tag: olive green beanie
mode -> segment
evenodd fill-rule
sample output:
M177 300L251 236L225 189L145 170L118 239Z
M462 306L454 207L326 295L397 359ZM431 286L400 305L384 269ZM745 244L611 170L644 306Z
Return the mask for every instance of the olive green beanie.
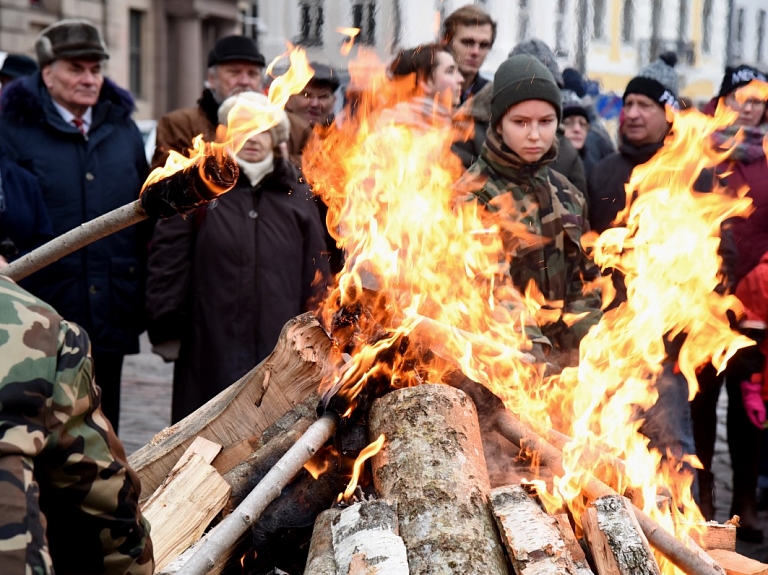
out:
M562 95L550 71L537 59L527 54L520 54L511 57L501 64L495 74L491 104L491 125L496 126L510 107L527 100L540 100L548 102L554 106L559 121L562 116Z

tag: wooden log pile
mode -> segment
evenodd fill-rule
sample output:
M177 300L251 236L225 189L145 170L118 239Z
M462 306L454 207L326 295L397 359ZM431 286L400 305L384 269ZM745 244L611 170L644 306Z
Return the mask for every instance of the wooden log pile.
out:
M477 398L447 384L430 384L390 391L373 402L361 425L345 425L327 414L318 420L316 388L331 363L332 346L325 332L310 316L300 316L287 324L273 353L253 371L183 421L161 433L130 459L144 483L143 509L152 523L158 574L249 573L298 573L331 575L459 573L609 575L661 573L652 550L659 552L685 573L699 575L768 574L768 566L735 554L735 525L708 524L697 540L678 541L628 501L594 478L585 493L591 503L579 519L583 529L581 541L575 536L574 519L567 512L548 514L530 484L491 485L479 421L483 419L508 440L534 447L554 473L558 473L558 450L505 410L478 413ZM338 462L353 456L382 433L387 440L364 469L357 498L335 505L336 495L343 491L350 471ZM304 469L319 458L329 468L315 479Z

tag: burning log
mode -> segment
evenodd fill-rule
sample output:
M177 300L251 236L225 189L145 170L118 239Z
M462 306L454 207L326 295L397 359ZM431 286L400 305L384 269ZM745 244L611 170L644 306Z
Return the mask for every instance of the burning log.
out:
M398 535L398 524L396 504L383 500L372 500L355 504L345 509L331 521L332 539L337 573L348 575L367 575L381 572L390 575L408 575L409 571L405 545Z
M374 402L369 418L369 435L375 437L383 434L388 438L385 446L372 460L374 484L380 497L397 500L400 535L406 546L409 566L412 574L441 572L507 574L506 560L487 506L490 488L475 406L466 394L449 386L425 384L392 392Z
M214 528L184 566L178 571L179 575L205 575L227 552L259 517L266 507L279 496L282 490L302 468L312 456L334 434L338 421L337 417L331 414L325 414L317 420L246 498L237 509Z
M724 571L697 547L689 548L675 538L639 509L634 508L635 515L642 530L651 545L688 575L724 575ZM541 462L554 472L564 476L563 460L562 453L521 423L509 411L499 411L496 416L494 427L504 437L519 447L524 447L536 452ZM592 476L588 478L583 490L588 497L595 499L606 496L617 495L610 487ZM696 545L691 540L691 546Z
M325 511L318 515L313 528L311 543L305 568L304 575L331 575L336 573L337 567L334 553L333 542L332 522L337 519L342 510L338 508L333 508Z
M229 157L216 158L212 155L203 157L201 161L147 186L139 199L85 223L52 240L13 262L2 270L2 274L16 281L20 280L71 253L87 245L148 218L167 218L180 213L186 213L227 191L235 185L239 172L237 164Z
M660 575L660 570L654 559L649 545L638 524L629 501L617 495L602 497L593 502L594 507L589 507L582 516L582 524L585 536L593 556L599 575Z
M145 446L130 456L129 461L138 474L142 484L142 491L148 496L160 485L181 455L198 435L224 445L224 450L213 464L223 475L249 452L265 430L283 416L287 411L301 403L318 386L329 363L331 343L326 333L311 314L304 314L287 321L273 351L265 360L245 376L178 423L160 432ZM240 455L237 460L227 457L230 463L226 468L218 466L218 458L225 458L229 449L236 449Z
M152 526L152 533L155 563L157 569L162 569L175 557L192 543L198 540L213 519L223 508L232 489L210 463L221 450L221 446L199 437L185 453L173 469L164 483L143 506L142 512Z
M584 551L576 538L575 534L568 515L563 513L554 516L558 525L558 529L561 534L576 567L576 571L577 575L594 575L587 561Z
M550 573L559 573L571 575L593 573L578 566L560 531L556 518L547 514L531 496L523 486L517 485L498 488L491 491L491 508L515 572L519 575L544 575Z

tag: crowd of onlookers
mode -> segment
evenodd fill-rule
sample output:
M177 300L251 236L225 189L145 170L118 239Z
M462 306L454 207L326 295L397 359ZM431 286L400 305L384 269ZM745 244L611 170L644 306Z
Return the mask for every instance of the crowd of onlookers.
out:
M3 572L110 572L151 573L151 543L137 504L138 484L117 437L123 356L138 352L138 336L147 329L154 352L174 365L172 420L178 422L250 370L270 353L286 320L312 308L343 267L344 256L326 225L326 205L314 196L301 172L301 156L308 142L353 119L361 95L343 91L337 70L314 61L312 79L275 114L272 127L248 139L233 156L240 174L233 190L189 213L124 229L69 255L16 284L0 277L0 480L6 488L0 494ZM680 108L675 54L666 53L643 68L625 86L617 133L606 129L580 74L571 68L561 71L552 49L536 38L517 45L489 80L479 73L497 36L496 23L479 6L464 5L445 19L438 41L399 51L387 68L391 79L408 87L408 96L391 111L395 121L405 118L418 129L459 123L471 129L450 147L466 170L459 183L487 213L524 227L528 236L503 238L510 279L521 292L532 282L549 302L562 302L560 320L526 327L533 355L541 360L575 348L593 325L628 298L624 278L618 270L599 270L581 246L585 233L610 229L634 192L626 189L634 169L655 157L675 132L673 111ZM62 20L42 30L35 45L37 60L9 54L0 73L0 255L9 262L54 237L136 199L151 168L163 166L171 151L186 153L196 135L213 142L218 127L243 120L249 105L268 108L264 57L250 38L231 35L218 40L208 56L206 84L195 105L168 113L158 121L155 152L150 166L135 122L133 96L104 76L102 66L109 55L99 30L86 20ZM760 449L766 421L762 345L740 349L723 375L707 364L698 371L699 394L689 403L687 382L676 366L679 347L672 342L656 385L659 409L648 411L643 428L653 447L695 476L697 500L705 518L714 516L712 462L716 425L716 402L724 383L729 397L727 428L733 471L732 512L741 516L740 538L755 541L763 537L757 520L759 475L768 475ZM705 144L723 150L723 161L697 178L696 191L740 194L746 186L755 210L747 217L727 220L721 228L722 292L736 294L746 308L731 327L762 344L768 324L768 189L766 76L757 69L744 65L726 68L720 89L703 111L712 116L721 105L733 110L735 121ZM593 279L609 274L617 295L604 303ZM692 455L698 456L703 469L690 468Z

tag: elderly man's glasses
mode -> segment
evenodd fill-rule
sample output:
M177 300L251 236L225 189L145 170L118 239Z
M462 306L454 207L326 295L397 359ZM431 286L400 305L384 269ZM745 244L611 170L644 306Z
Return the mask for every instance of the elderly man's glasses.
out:
M305 100L310 100L317 99L319 102L324 103L328 102L333 96L333 94L328 92L318 93L311 93L306 91L300 94Z

